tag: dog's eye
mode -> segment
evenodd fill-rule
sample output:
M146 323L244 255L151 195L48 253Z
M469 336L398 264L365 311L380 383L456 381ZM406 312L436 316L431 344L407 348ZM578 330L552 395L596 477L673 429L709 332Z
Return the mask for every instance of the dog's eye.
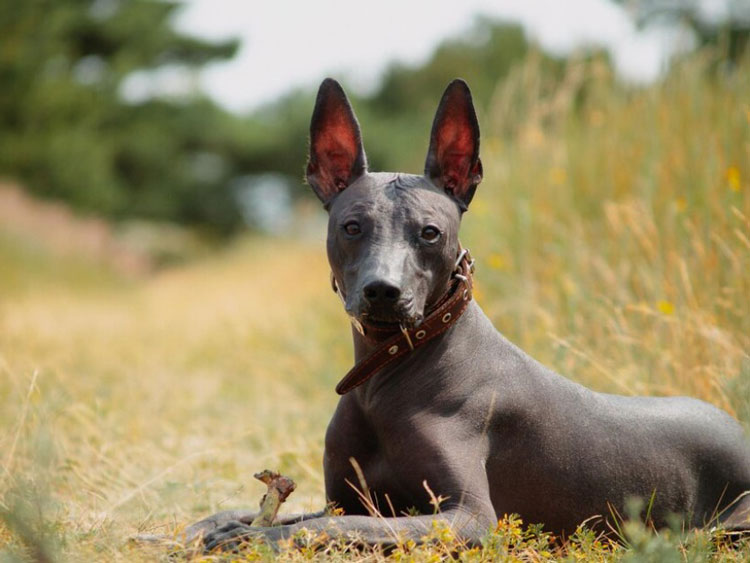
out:
M431 242L437 240L441 234L437 227L431 226L427 226L422 229L421 238L427 241Z
M361 233L361 229L359 224L355 221L351 221L346 223L343 228L346 234L350 236L355 236Z

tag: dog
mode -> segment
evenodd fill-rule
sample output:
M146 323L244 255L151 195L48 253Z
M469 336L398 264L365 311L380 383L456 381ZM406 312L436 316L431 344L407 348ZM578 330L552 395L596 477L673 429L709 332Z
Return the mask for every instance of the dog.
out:
M358 121L340 84L328 78L320 86L312 116L307 181L329 214L327 250L333 285L351 319L356 365L336 388L342 396L326 433L324 463L326 495L344 515L320 513L282 518L277 527L250 528L255 512L225 511L191 526L188 536L202 535L206 549L234 546L247 537L262 537L274 544L304 529L333 537L386 546L405 539L418 541L428 533L435 518L444 521L465 542L476 545L502 515L515 513L560 537L569 536L584 521L606 532L607 515L622 513L629 497L650 500L650 517L657 528L667 525L670 515L679 515L686 526L697 527L716 523L735 530L750 530L750 447L739 424L722 410L692 398L627 397L594 392L541 365L499 334L472 297L473 262L458 240L459 225L482 178L478 123L468 85L457 78L445 90L434 118L423 175L369 172ZM358 486L365 483L370 500L389 516L372 516ZM433 502L444 499L437 514Z

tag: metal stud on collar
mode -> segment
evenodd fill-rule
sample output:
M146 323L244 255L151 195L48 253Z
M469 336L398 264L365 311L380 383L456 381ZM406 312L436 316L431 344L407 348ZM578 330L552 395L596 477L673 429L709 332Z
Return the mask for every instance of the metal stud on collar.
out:
M458 257L454 265L454 270L457 270L459 266L463 260L468 254L469 258L469 261L472 262L470 255L468 249L463 248L460 252Z

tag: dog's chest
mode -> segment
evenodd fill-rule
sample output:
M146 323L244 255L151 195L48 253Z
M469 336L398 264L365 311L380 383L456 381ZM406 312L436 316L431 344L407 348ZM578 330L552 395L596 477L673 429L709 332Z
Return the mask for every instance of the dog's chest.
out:
M432 440L427 440L420 432L403 421L393 420L386 426L363 417L343 416L338 411L327 430L324 463L327 497L351 514L366 513L366 505L371 502L386 516L398 515L416 510L420 512L432 510L429 504L429 494L423 484L425 480L439 488L431 469L436 460L431 447Z

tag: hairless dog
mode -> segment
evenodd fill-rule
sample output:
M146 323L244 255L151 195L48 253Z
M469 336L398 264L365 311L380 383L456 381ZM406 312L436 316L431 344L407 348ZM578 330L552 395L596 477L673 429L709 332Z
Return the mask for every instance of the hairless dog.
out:
M329 78L321 84L312 118L307 181L329 213L327 248L334 286L351 318L356 365L336 389L343 394L326 432L324 466L326 497L344 511L342 516L319 513L282 519L276 527L250 528L253 512L227 510L189 527L188 536L202 535L206 548L235 546L245 538L259 536L273 543L304 529L367 544L391 545L400 539L420 541L436 518L444 521L466 542L478 542L503 514L514 513L564 538L586 520L605 531L607 516L622 511L630 496L650 500L650 517L659 528L675 513L692 528L718 523L735 530L750 530L750 447L739 424L722 410L692 398L627 397L594 392L542 366L503 337L493 326L471 296L472 261L458 240L459 224L483 176L479 152L479 128L468 85L457 79L446 88L435 116L423 175L369 172L358 122L341 86ZM382 515L373 516L357 490L363 482ZM445 499L437 515L431 502L437 495Z

